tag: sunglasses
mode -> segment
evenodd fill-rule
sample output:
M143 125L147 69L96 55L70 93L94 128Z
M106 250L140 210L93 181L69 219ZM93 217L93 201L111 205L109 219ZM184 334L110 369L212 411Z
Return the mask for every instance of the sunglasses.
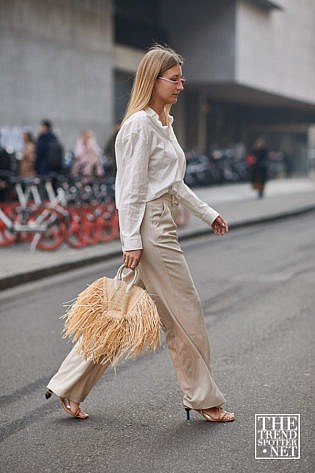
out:
M166 81L174 85L179 85L181 83L183 86L186 82L186 78L182 77L179 79L169 79L165 77L161 76L159 76L158 79L161 79Z

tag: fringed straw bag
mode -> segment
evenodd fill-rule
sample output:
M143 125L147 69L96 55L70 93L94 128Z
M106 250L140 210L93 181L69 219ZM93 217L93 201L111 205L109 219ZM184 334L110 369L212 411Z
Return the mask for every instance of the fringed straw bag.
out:
M70 337L74 342L78 342L77 351L86 359L93 360L94 363L106 364L110 362L114 367L121 358L137 357L142 350L156 350L160 343L160 321L156 306L149 294L143 289L134 285L138 276L137 269L132 281L128 284L122 279L124 264L119 269L114 279L103 277L93 282L89 287L79 294L76 300L68 309L65 315L64 337Z

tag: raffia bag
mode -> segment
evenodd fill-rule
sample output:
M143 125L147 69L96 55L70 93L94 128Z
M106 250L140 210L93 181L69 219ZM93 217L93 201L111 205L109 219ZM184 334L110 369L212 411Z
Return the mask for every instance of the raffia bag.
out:
M70 337L74 342L78 342L77 351L86 359L93 360L94 363L106 364L110 362L114 367L121 358L137 357L141 351L156 350L160 344L160 321L156 306L149 294L143 289L135 285L138 275L137 269L132 280L128 285L123 279L124 264L119 269L114 279L103 277L98 279L78 295L73 304L69 306L65 316L65 326L63 332L63 337Z

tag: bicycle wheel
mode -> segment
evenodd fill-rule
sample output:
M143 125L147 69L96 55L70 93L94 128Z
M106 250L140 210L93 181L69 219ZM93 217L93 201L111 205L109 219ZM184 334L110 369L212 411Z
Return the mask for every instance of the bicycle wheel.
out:
M82 215L83 219L84 228L87 235L87 245L94 245L99 243L100 239L101 227L100 227L98 211L92 206L88 206L90 207L85 208Z
M3 247L8 246L16 242L17 238L17 233L15 232L7 226L5 222L1 219L1 212L0 214L0 247ZM3 205L2 207L1 205L1 210L4 214L4 219L5 217L9 218L12 223L12 225L17 216L14 206L7 205Z
M118 217L117 212L105 209L101 217L100 216L101 222L101 227L100 242L108 242L113 240L117 237L118 221Z
M51 251L56 249L65 241L66 233L66 226L64 216L55 210L47 208L41 208L33 211L30 215L27 221L28 224L33 226L40 225L46 227L46 230L42 232L36 232L35 227L34 230L35 235L33 239L32 246L45 251Z
M66 235L65 239L67 243L70 247L77 248L82 248L88 244L88 240L89 236L82 216L78 210L74 209L69 209L70 217L70 221L68 222Z

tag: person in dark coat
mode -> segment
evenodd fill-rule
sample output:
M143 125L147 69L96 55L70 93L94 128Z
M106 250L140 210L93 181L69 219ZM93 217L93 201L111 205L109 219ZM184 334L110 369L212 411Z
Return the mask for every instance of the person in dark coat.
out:
M251 166L251 177L252 187L258 191L258 197L262 198L264 194L265 186L268 176L268 152L264 138L259 137L255 142L252 150L251 155L254 156L254 161Z
M9 179L8 175L11 170L11 160L10 156L4 148L3 148L0 143L0 202L6 202L8 197L10 188ZM1 173L4 172L3 174Z
M56 136L53 132L53 128L51 120L41 120L40 133L37 140L36 151L35 170L39 176L43 176L48 174L53 171L56 172L61 172L62 162L58 163L53 163L51 159L51 154L56 152L52 150L57 148L57 152L60 155L60 151L58 151L59 146L60 148L59 142ZM56 161L62 161L58 155Z

